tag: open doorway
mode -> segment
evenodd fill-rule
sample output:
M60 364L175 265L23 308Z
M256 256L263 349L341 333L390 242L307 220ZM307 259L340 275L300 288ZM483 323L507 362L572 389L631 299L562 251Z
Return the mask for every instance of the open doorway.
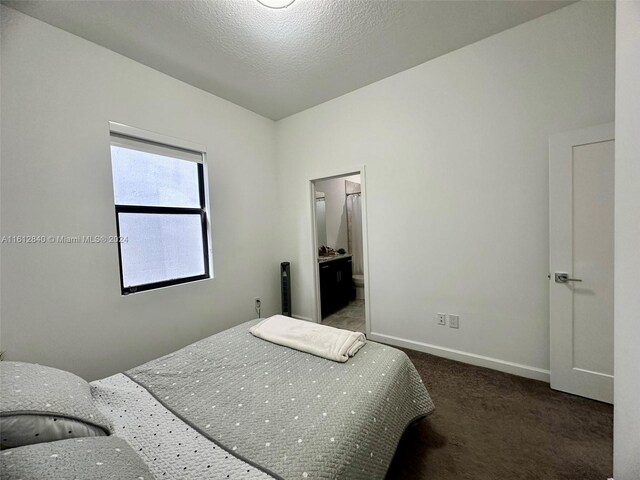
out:
M368 316L369 309L366 244L366 214L364 176L364 170L311 180L312 200L314 264L316 299L316 322L335 327L366 333L370 331Z

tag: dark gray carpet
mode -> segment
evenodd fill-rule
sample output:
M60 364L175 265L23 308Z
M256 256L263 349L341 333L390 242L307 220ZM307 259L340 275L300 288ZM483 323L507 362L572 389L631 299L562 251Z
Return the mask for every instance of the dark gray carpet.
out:
M387 476L387 480L427 479L432 480L592 480L605 480L612 475L613 407L606 404L551 390L548 384L457 362L410 350L405 350L417 368L436 405L435 413L406 430Z

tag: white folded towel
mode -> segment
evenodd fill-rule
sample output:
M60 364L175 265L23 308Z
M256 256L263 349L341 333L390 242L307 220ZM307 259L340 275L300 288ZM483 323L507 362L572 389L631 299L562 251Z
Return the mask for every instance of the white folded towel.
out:
M250 332L255 336L271 342L338 362L345 362L357 352L367 342L364 333L350 331L279 315L275 315L264 320L250 328Z

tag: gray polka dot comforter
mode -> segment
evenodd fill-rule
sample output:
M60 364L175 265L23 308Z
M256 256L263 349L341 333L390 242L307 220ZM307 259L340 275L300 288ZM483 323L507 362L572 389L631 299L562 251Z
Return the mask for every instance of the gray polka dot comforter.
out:
M154 477L140 458L124 439L113 436L107 437L89 437L46 442L4 450L0 454L0 478L5 480L150 480Z
M100 391L101 408L105 414L122 418L117 410L129 410L115 390L130 389L137 406L145 404L144 413L114 426L116 435L125 435L158 478L228 478L327 479L366 480L383 478L402 434L409 423L432 412L434 406L415 368L402 351L369 341L355 356L345 363L338 363L258 339L249 333L249 328L258 321L251 321L188 346L183 349L126 372L127 378L114 377L92 385ZM204 475L208 470L230 469L227 475ZM188 440L180 441L184 437L198 441L196 446ZM145 418L145 425L136 420ZM174 474L166 476L171 467ZM168 417L160 412L170 411Z

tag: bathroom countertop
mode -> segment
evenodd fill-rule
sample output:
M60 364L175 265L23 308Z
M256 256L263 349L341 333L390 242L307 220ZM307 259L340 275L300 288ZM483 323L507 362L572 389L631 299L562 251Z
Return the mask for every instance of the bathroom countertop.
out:
M331 256L318 257L318 263L323 263L340 259L353 257L352 256L352 254L339 254Z

